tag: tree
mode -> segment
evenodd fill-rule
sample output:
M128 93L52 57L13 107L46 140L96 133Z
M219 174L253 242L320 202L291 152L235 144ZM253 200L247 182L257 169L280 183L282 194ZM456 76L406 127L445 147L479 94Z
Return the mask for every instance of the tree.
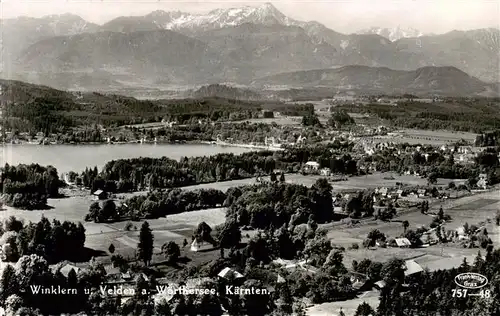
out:
M371 306L365 302L363 302L363 303L359 305L355 313L355 316L374 316L375 314L375 312Z
M173 241L169 241L169 242L163 245L161 249L163 254L164 254L168 262L173 263L177 261L180 256L180 247Z
M154 244L153 246L154 237L147 221L145 221L141 227L139 238L138 249L138 256L144 263L147 266L150 262L152 258Z
M302 125L307 126L316 126L321 127L321 124L317 115L313 113L305 115L304 115L302 119Z
M111 254L113 254L115 251L115 246L112 244L111 243L108 249Z
M428 179L428 184L436 184L437 182L438 175L434 172L431 172L428 176L427 181Z
M194 234L195 239L199 242L209 242L210 244L215 245L216 243L212 236L211 237L212 228L205 222L200 222Z
M283 172L281 172L279 180L282 184L283 183L285 182L285 176Z
M333 217L332 189L331 185L326 178L319 178L314 184L311 188L313 207L313 211L315 216L315 220L319 223L323 223L331 221Z
M406 232L409 226L409 222L406 220L402 223L404 230L404 234L406 234Z
M236 221L231 219L231 220L226 221L220 229L217 238L219 242L219 246L221 249L221 257L223 257L223 249L231 248L236 246L240 244L241 238L241 232Z
M94 221L98 222L100 218L101 214L101 208L98 202L94 202L90 205L89 209L89 213L86 215L85 220L88 221L94 220Z
M351 125L355 123L354 119L348 115L348 113L344 111L337 111L333 113L332 114L328 121L328 125L335 128L340 128L345 125Z
M441 206L438 212L438 216L437 214L439 220L442 221L444 218L444 211L442 207Z
M103 204L101 211L100 218L100 222L107 221L111 219L112 218L116 218L117 214L116 204L115 204L113 200L106 200Z
M270 181L272 182L276 182L277 180L277 176L275 172L271 172L270 177Z
M17 294L19 289L16 278L16 274L15 270L13 266L9 264L7 264L2 272L0 283L0 305L4 305L6 300L10 295Z

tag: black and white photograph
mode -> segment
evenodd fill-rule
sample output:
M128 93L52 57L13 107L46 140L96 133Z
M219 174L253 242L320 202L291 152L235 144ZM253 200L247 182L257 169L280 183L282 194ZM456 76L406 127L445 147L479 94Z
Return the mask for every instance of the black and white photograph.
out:
M500 0L283 0L279 1L89 0L0 0L0 316L475 316L500 316Z

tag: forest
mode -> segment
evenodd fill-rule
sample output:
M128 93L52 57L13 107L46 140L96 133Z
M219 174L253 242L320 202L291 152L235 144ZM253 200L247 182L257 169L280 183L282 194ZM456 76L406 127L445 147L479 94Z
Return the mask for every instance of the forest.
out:
M47 198L54 198L59 196L59 189L63 184L58 177L57 170L51 166L45 167L37 164L12 166L6 164L0 171L0 188L4 195L3 199L6 204L17 208L26 209L41 209L46 208Z
M39 222L25 224L11 215L0 227L0 233L2 241L4 261L11 262L17 262L20 257L33 254L41 256L50 263L56 263L64 259L75 260L81 260L83 253L85 241L85 229L81 223L76 224L68 221L61 222L57 220L50 221L43 216Z
M330 144L324 144L296 147L290 147L282 151L264 151L243 153L239 155L229 154L220 154L208 157L184 157L179 161L167 158L145 158L123 159L111 161L105 165L99 174L96 169L88 169L80 174L84 186L91 188L92 192L98 189L114 188L107 192L126 192L135 191L147 188L170 188L222 181L233 180L271 174L276 169L286 172L300 172L302 164L310 160L324 159L338 153L339 157L334 166L347 172L356 173L356 164L352 157L345 154L353 145L346 142L336 141ZM116 186L109 183L114 181Z
M470 98L449 98L441 101L434 101L430 103L422 102L415 100L398 101L397 105L376 103L371 103L360 105L343 105L338 107L338 109L353 113L362 113L374 115L391 123L396 127L409 128L432 130L443 130L460 131L478 133L482 133L489 130L500 128L500 102L496 99L480 98L476 99Z

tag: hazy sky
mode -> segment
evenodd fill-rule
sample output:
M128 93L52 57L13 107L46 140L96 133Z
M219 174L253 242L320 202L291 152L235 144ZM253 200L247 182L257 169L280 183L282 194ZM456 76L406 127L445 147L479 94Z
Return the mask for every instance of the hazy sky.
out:
M33 0L29 1L19 0L1 0L1 18L10 18L20 16L40 17L46 15L68 13L76 14L89 21L101 24L121 15L143 15L155 10L163 10L168 11L177 10L195 13L204 13L216 8L223 8L236 7L247 5L254 6L261 3L270 2L283 13L292 18L306 21L315 20L337 31L348 33L373 26L390 27L412 27L424 32L442 33L455 29L461 30L488 27L500 27L500 0L380 0L294 1L290 0L274 1L247 1L243 2L225 1L198 1L164 0L154 1L134 0Z

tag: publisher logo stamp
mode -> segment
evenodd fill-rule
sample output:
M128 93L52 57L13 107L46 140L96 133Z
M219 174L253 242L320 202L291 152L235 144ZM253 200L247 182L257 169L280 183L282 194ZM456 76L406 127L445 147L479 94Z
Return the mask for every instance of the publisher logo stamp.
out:
M463 288L468 289L478 289L482 288L488 284L488 279L484 276L480 274L476 273L469 272L467 273L462 273L456 276L454 280L457 285Z

